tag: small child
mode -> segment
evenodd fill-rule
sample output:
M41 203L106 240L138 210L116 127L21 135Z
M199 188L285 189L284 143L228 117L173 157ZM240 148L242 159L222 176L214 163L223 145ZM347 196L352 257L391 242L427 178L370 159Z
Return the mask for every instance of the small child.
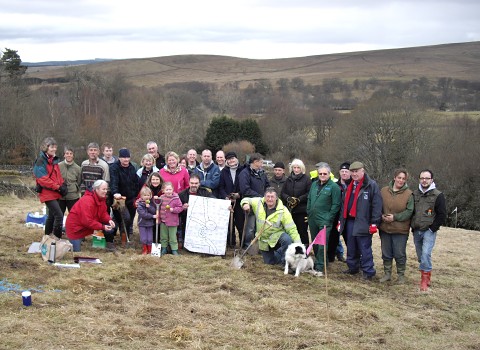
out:
M161 246L162 246L161 254L163 255L167 253L167 247L169 244L173 255L179 255L178 251L177 230L179 223L179 213L183 211L183 206L181 200L175 192L171 182L165 182L162 186L163 195L161 195L161 201L160 216L161 220L160 229Z
M153 233L153 229L156 223L156 206L152 198L152 193L151 189L147 187L143 187L140 192L140 199L138 202L137 210L138 216L138 224L139 230L140 240L143 245L142 250L142 255L146 255L151 253Z

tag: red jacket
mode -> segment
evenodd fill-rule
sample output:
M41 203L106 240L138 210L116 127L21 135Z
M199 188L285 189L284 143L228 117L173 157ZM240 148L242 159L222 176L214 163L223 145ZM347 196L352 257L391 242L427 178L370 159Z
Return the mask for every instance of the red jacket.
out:
M36 161L35 162L33 171L36 178L36 182L43 187L42 191L39 195L40 201L43 203L47 201L56 200L60 199L62 197L58 190L64 181L60 169L58 165L59 161L58 157L50 157L46 155L46 153L41 151Z
M81 239L94 233L94 230L104 230L104 225L108 224L111 219L107 212L106 200L99 198L95 191L86 191L83 197L80 198L75 204L66 219L66 234L69 239Z

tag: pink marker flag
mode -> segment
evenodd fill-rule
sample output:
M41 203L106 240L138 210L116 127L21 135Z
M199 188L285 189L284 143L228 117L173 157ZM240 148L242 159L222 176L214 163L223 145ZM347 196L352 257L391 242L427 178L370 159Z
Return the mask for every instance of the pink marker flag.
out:
M308 256L312 249L314 244L326 246L326 228L324 225L324 228L319 231L315 238L308 247L306 253Z

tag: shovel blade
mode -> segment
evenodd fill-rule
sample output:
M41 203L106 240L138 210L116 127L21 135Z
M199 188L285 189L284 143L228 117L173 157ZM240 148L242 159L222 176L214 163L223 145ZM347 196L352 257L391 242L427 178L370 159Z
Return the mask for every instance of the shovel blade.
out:
M161 257L161 244L159 244L153 243L152 246L151 252L151 256L160 257Z
M241 256L235 256L232 261L231 264L232 267L236 269L241 269L243 267L244 263L244 261L239 257Z

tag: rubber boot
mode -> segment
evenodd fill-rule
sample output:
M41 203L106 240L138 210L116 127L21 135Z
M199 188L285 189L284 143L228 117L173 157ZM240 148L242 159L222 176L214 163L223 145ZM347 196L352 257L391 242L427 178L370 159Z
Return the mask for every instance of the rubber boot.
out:
M421 276L420 291L425 292L428 290L428 272L421 270Z
M172 256L173 255L177 256L180 255L178 251L179 250L172 250L171 254L172 252Z
M145 244L143 244L142 249L142 253L140 254L144 255L147 255L148 251L148 246Z
M431 271L427 272L426 271L427 277L427 286L430 287L431 285Z
M162 247L161 250L161 255L166 255L167 253L167 248L166 247Z
M392 268L392 261L384 261L384 276L380 279L380 283L383 283L391 280Z
M151 254L152 245L150 244L151 245L147 245L147 254Z
M397 282L398 284L402 284L406 283L404 273L405 275L406 265L404 264L398 264L397 262Z

